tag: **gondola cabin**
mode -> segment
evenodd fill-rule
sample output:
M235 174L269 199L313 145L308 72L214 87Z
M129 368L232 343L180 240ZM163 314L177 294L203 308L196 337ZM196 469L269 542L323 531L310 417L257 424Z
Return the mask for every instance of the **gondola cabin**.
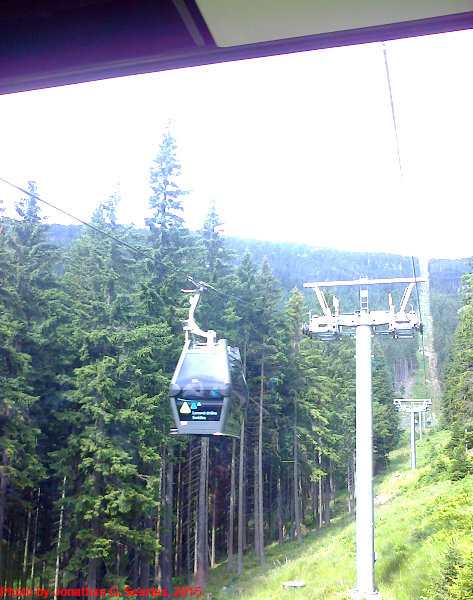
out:
M170 385L170 400L178 434L202 435L206 436L217 435L240 437L241 420L246 401L246 385L243 374L239 350L228 346L226 340L221 339L214 343L210 342L199 344L187 339Z

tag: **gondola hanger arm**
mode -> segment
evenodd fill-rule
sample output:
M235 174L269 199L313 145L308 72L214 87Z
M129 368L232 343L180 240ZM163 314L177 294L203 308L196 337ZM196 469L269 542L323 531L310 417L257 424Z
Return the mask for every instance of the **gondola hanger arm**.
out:
M181 290L185 293L189 293L193 294L190 299L189 318L185 321L184 326L186 341L188 341L190 334L199 336L205 338L207 344L216 344L216 332L212 330L204 331L198 325L195 320L195 310L200 298L200 296L205 290L205 285L200 281L193 290Z

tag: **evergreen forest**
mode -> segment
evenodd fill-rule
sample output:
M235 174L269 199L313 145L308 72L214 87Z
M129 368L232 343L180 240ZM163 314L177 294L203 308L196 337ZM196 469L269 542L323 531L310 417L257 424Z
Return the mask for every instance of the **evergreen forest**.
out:
M301 325L317 307L315 295L302 289L304 281L372 277L410 277L419 267L412 257L344 252L302 245L227 238L213 202L200 231L186 229L182 213L188 192L181 187L177 144L167 129L150 170L150 215L143 230L118 223L119 189L96 208L89 227L49 225L43 217L36 182L29 182L29 194L18 200L15 218L0 214L0 389L0 585L13 588L166 589L171 594L175 586L205 590L209 569L224 561L231 576L244 575L244 558L251 553L262 567L269 544L301 543L309 530L325 530L339 511L354 512L355 394L355 347L352 338L327 343L301 335ZM172 436L173 422L168 395L169 383L184 343L183 324L188 315L189 296L181 292L197 280L210 284L197 309L196 321L240 349L249 392L240 438ZM430 261L432 318L442 397L437 408L438 426L449 434L437 466L446 476L458 481L473 474L473 275L466 261ZM403 433L393 399L408 390L414 373L422 371L418 339L396 341L374 338L373 375L375 473L383 472ZM357 308L356 289L342 299L348 311ZM387 297L374 291L372 302L386 308Z

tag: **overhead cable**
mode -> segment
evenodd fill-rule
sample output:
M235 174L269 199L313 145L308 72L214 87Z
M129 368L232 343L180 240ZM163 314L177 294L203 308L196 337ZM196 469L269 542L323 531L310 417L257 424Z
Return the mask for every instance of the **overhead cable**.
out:
M221 296L226 297L260 310L264 310L263 308L255 304L249 302L240 297L219 290L209 283L202 281L197 282L194 278L173 266L157 258L150 255L136 247L107 232L92 224L85 221L45 200L37 195L32 193L1 177L0 181L59 212L85 226L99 234L125 247L141 257L159 264L179 276L191 283L195 288L203 287L206 289L213 291Z
M399 173L402 190L404 190L404 181L402 165L398 132L395 111L388 61L386 44L384 42L382 45L389 95L394 130L397 156ZM415 265L414 256L411 256L414 279L418 305L420 322L422 322L422 313ZM427 393L427 379L425 359L425 348L423 331L421 331L422 350L424 377L424 387Z

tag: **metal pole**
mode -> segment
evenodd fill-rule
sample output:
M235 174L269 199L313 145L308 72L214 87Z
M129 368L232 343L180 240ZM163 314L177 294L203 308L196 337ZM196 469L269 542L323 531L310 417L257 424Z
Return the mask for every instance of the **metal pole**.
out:
M379 597L375 591L374 582L374 524L372 439L373 435L372 418L371 346L371 339L372 331L370 325L358 325L356 329L356 572L357 584L356 597L361 598Z
M421 442L422 438L422 428L423 430L422 423L422 413L420 410L418 414L419 433L419 439Z
M410 450L411 466L411 470L416 470L416 459L415 436L415 412L411 409L410 416L411 414L410 433Z

